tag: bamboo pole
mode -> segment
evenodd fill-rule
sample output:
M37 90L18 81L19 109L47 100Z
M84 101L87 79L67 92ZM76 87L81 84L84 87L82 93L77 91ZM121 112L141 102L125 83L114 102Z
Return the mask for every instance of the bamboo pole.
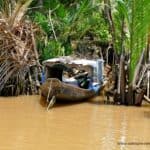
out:
M56 97L54 95L49 102L47 109L48 112L49 108L52 108L56 101Z

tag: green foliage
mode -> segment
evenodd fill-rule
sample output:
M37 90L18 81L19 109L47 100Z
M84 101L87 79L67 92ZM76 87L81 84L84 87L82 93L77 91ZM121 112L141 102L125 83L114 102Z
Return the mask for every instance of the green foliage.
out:
M129 19L130 31L130 46L131 54L130 71L131 69L130 77L130 81L134 80L133 79L136 66L144 48L146 48L146 39L148 32L148 30L150 26L150 18L149 14L150 10L150 4L149 0L137 0L133 1L133 0L130 3L129 8L132 10L129 13L129 14L131 17L130 21Z
M116 52L119 54L120 54L125 50L125 46L127 50L129 47L125 41L128 40L129 37L127 31L125 31L126 21L126 20L128 16L129 15L125 13L127 13L127 9L125 4L124 1L120 0L117 0L114 7L115 7L115 8L113 12L113 17L115 29L115 33L116 39L115 44L114 42Z
M51 30L50 31L50 27L47 19L46 16L39 12L35 12L35 15L34 20L37 24L41 26L44 31L45 32L49 34Z
M130 56L130 68L129 72L131 73L129 75L130 81L131 84L135 75L135 69L143 50L146 46L146 39L148 32L149 27L150 29L150 18L149 14L150 10L150 4L149 0L117 0L117 3L115 11L113 15L114 15L116 30L118 46L119 47L121 46L122 42L121 40L123 40L124 44L124 47L129 50ZM124 37L123 39L121 38L122 22L124 19ZM120 51L122 51L121 48L120 49Z
M109 37L108 25L107 24L102 15L103 14L101 14L97 12L98 13L94 13L90 20L89 24L91 25L90 31L96 36L97 40L99 40L103 42L105 42L109 40L110 40Z
M60 43L59 43L54 40L52 41L48 41L48 42L44 48L42 52L42 56L40 57L42 60L46 60L47 59L59 56L62 56L63 54L63 48L62 48Z
M71 40L79 40L90 33L92 35L98 40L102 41L103 42L108 41L108 27L102 15L101 8L101 3L98 2L94 5L92 0L78 0L74 1L70 0L71 1L59 0L52 0L54 1L45 0L43 5L43 9L39 12L39 11L35 13L32 17L36 23L40 25L42 29L46 32L48 39L48 43L52 43L46 45L42 48L43 50L42 58L45 59L49 58L45 55L49 52L51 52L52 51L47 49L52 49L57 52L57 49L54 49L55 45L53 42L50 41L57 40L54 42L59 43L60 48L60 52L62 50L64 51L60 53L59 54L70 55L72 52L71 44ZM54 53L55 54L58 54L58 53L53 52L51 56L55 57ZM50 47L52 46L53 48Z

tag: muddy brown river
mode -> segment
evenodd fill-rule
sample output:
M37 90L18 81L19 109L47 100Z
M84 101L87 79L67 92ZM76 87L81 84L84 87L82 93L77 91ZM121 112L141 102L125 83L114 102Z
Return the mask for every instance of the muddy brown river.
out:
M88 102L68 104L56 104L51 110L47 111L43 104L41 103L40 96L18 96L20 97L0 98L0 150L150 150L150 105L145 104L141 107L131 107L121 106L105 105L101 102L99 102L100 97L96 97L96 98Z

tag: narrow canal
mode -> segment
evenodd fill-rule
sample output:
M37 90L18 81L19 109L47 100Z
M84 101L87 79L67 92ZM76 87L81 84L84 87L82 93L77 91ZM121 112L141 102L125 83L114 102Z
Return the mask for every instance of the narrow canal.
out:
M150 150L150 106L144 105L141 107L129 107L121 106L105 105L99 102L100 97L97 97L89 102L80 103L72 104L56 104L52 109L47 112L45 107L41 103L40 96L18 96L20 97L0 98L0 150Z

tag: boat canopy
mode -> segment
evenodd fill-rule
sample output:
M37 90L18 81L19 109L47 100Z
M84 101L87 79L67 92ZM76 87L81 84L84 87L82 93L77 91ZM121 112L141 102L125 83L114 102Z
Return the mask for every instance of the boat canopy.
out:
M67 65L73 65L71 64L86 66L90 66L92 67L94 72L93 73L93 78L98 81L95 82L102 83L103 81L103 68L104 60L102 59L93 60L83 59L79 59L69 56L64 56L62 57L49 59L43 62L43 65L46 66L51 66L57 63L61 63Z
M91 66L95 68L97 67L97 60L93 60L83 59L77 59L73 57L67 56L62 56L64 57L54 58L43 61L43 65L45 65L49 63L54 63L58 62L66 64L72 64L83 65L87 65ZM103 59L98 59L99 61L103 62Z

